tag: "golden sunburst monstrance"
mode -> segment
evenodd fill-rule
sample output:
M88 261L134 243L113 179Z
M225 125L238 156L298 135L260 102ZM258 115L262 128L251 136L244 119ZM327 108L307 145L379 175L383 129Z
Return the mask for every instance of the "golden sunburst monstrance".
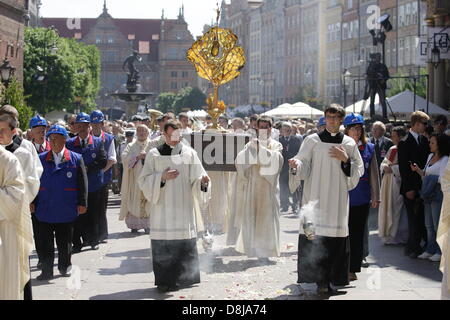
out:
M194 65L199 76L211 82L214 89L213 95L208 97L207 101L208 107L208 113L213 119L213 129L219 129L217 122L218 117L226 111L226 107L223 101L218 101L218 90L220 86L238 77L246 62L244 48L237 46L238 37L229 29L225 29L217 27L213 27L208 31L198 40L197 40L187 52L187 59ZM220 12L218 9L218 17Z

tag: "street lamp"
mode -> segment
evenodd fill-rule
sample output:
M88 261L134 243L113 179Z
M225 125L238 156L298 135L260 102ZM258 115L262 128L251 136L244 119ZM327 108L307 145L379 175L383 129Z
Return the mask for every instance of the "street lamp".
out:
M351 76L351 74L349 70L347 69L345 69L342 75L343 84L344 100L344 108L347 107L347 89L346 78Z
M7 83L5 84L10 83L9 82L14 75L15 71L16 68L10 64L9 60L6 58L5 58L2 65L0 66L0 70L1 78L2 82Z
M431 62L434 66L436 68L438 67L441 61L440 56L440 52L439 48L435 45L431 52Z

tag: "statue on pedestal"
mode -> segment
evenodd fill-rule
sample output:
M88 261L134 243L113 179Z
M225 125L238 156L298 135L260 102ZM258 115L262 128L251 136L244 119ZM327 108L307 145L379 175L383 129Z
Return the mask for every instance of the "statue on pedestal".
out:
M128 68L128 71L127 88L129 92L136 92L139 79L139 71L135 66L135 62L139 62L142 61L142 57L139 55L138 51L134 50L132 55L128 56L124 62L122 68L125 69L126 64Z

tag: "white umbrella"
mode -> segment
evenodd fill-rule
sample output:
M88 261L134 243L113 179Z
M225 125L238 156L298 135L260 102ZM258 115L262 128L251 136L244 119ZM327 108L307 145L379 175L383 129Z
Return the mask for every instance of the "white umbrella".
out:
M193 110L195 111L191 111L187 112L188 117L193 118L191 117L200 118L204 118L209 114L204 110Z
M309 118L313 119L323 117L323 111L314 108L302 102L298 102L292 105L288 104L279 105L280 106L263 114L265 115L275 117L286 118L290 118L294 117L299 118Z

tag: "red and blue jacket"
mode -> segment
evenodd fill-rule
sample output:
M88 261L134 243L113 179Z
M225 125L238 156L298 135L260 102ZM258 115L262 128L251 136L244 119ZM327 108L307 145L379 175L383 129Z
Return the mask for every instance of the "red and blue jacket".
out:
M371 201L371 194L370 177L369 173L372 160L373 156L375 156L375 145L371 143L367 143L366 145L360 145L359 149L364 165L364 173L359 182L356 188L349 192L350 198L350 206L359 206L369 204Z
M83 148L81 147L80 138L76 137L68 140L66 144L67 148L72 151L78 153L82 155L87 170L88 180L88 192L94 192L99 191L103 184L104 175L102 169L106 167L107 161L104 145L101 139L90 135L88 137L88 144Z
M77 206L87 206L87 177L83 159L80 155L65 149L61 162L57 167L55 164L52 151L48 151L40 154L39 157L44 170L40 180L40 190L34 202L35 206L35 215L38 221L49 223L69 223L74 221L78 216Z
M109 149L111 145L114 140L114 136L103 131L102 130L101 136L98 138L101 138L104 144L104 146L106 154L108 154ZM105 172L104 171L103 184L104 185L110 183L112 180L112 167Z

